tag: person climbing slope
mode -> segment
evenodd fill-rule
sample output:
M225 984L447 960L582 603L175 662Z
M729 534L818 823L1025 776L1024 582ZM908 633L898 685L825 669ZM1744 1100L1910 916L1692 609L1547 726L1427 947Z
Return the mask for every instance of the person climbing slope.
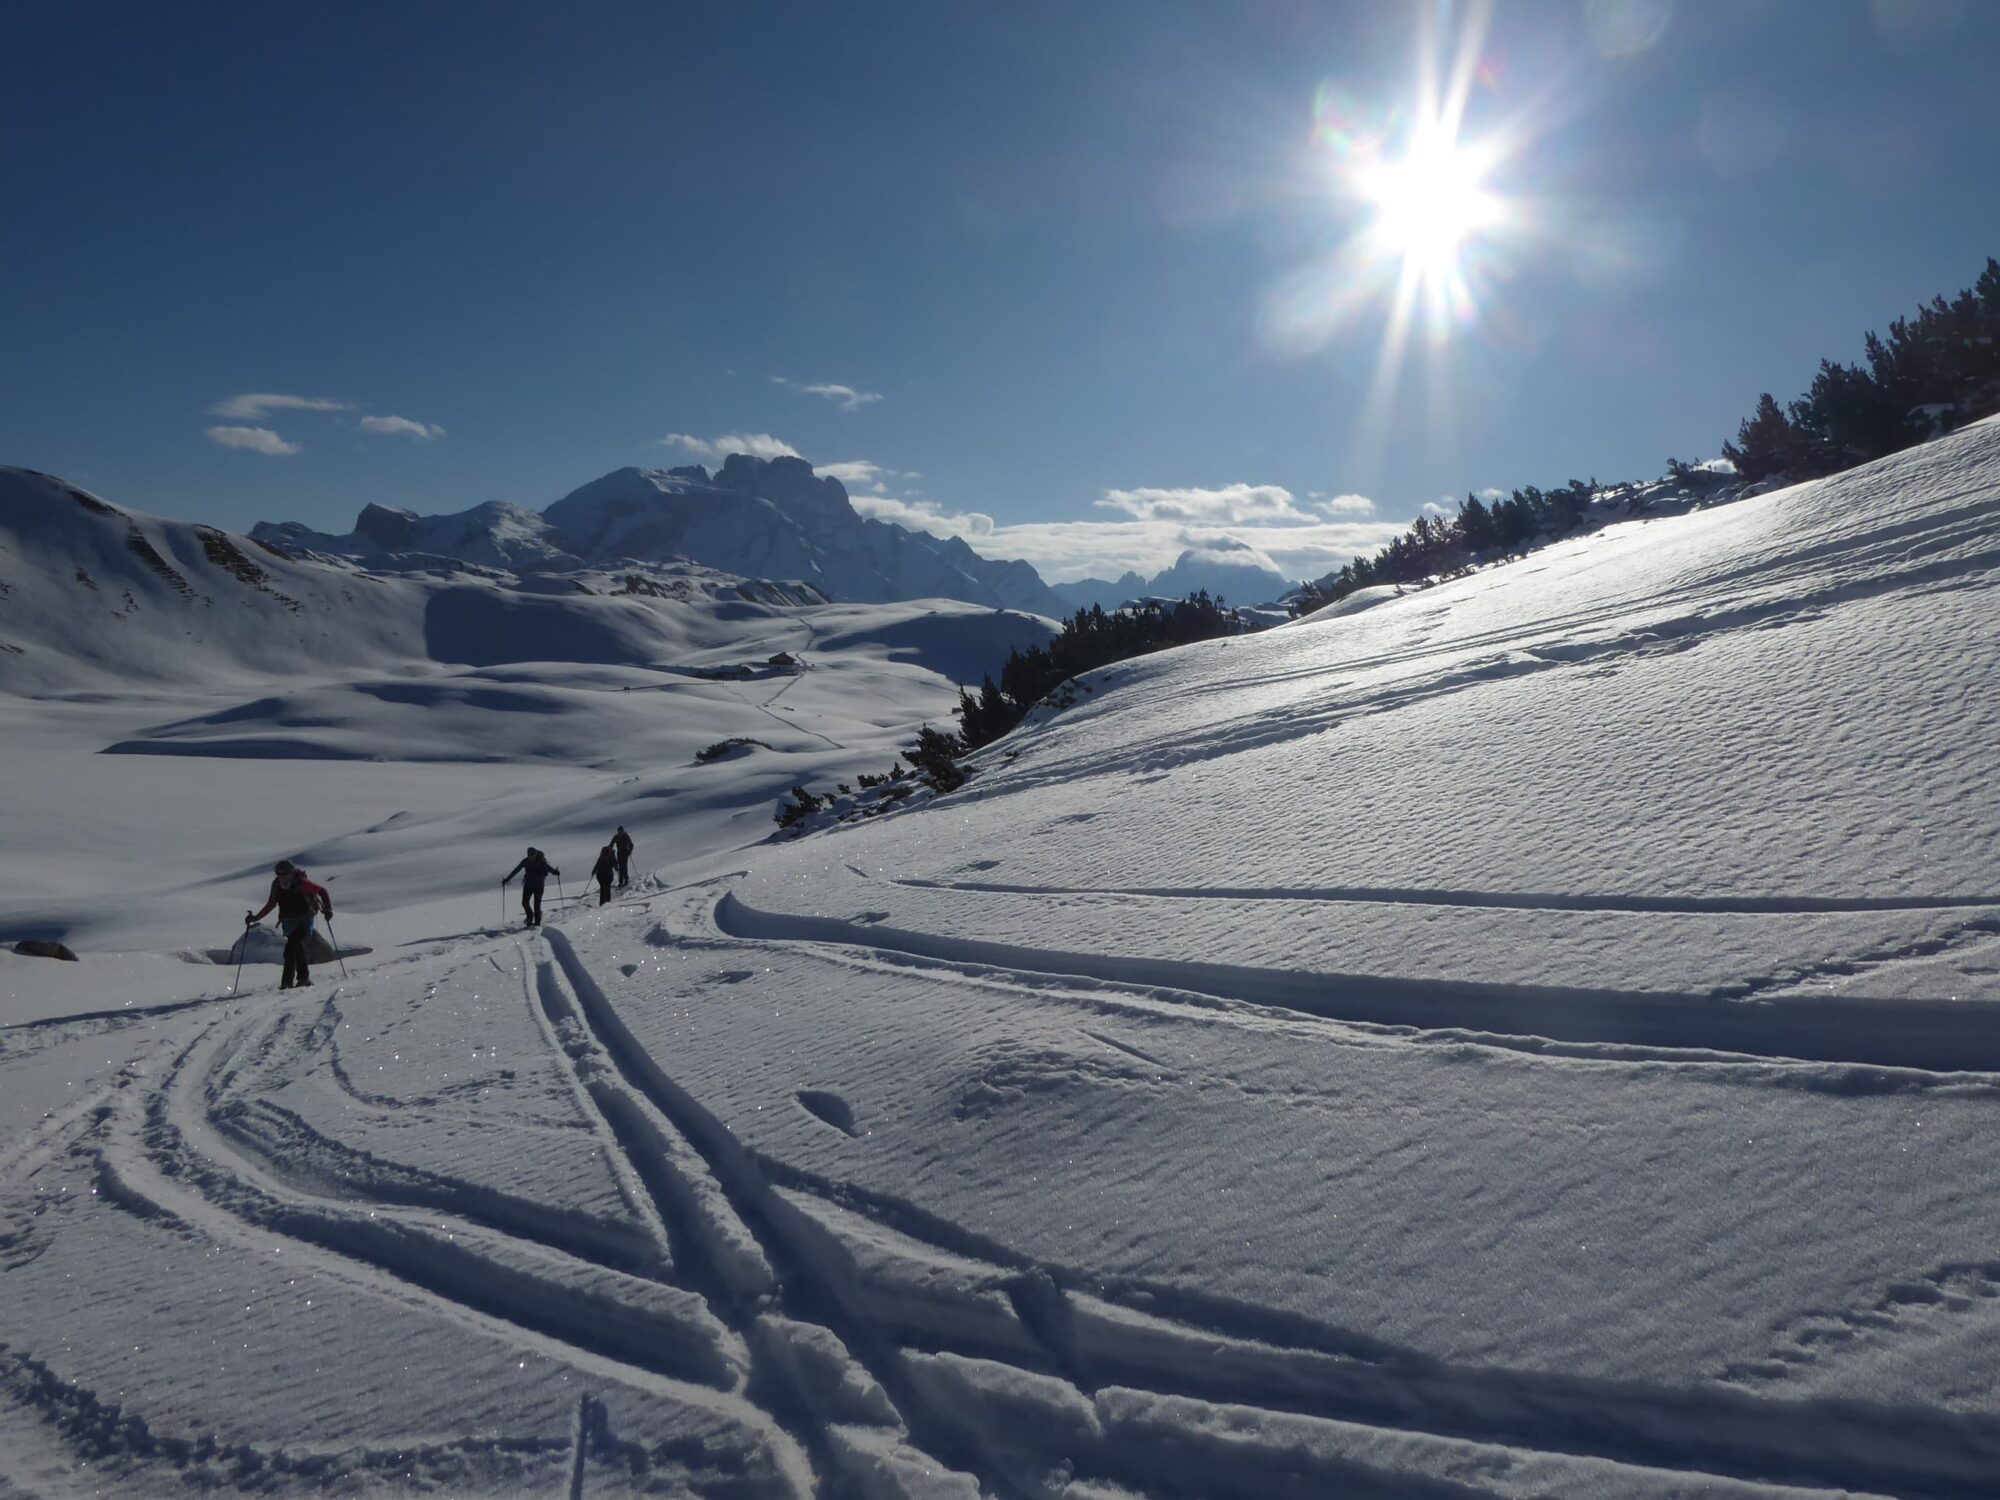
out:
M592 871L592 877L598 883L600 895L600 905L609 904L611 883L619 865L613 845L608 844L602 848Z
M530 845L524 857L503 880L503 888L519 873L523 878L522 903L525 925L537 926L542 924L542 905L546 879L552 874L559 876L560 870L550 865L541 851Z
M634 846L633 840L621 824L615 832L611 845L616 855L617 871L617 884L622 888L629 885L629 862Z
M310 985L306 944L312 933L314 917L322 913L331 920L331 901L328 891L307 879L305 871L284 859L274 865L274 877L265 907L245 915L246 929L276 907L279 915L279 924L286 936L280 990Z

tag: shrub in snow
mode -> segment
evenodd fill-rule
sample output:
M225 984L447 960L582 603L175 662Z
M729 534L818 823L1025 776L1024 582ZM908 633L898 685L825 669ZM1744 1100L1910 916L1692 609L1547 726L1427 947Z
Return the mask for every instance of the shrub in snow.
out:
M919 731L917 743L910 753L912 766L917 775L940 793L951 792L964 784L967 776L955 759L966 749L958 736L924 725Z
M795 785L791 790L788 801L781 801L774 817L781 831L803 831L803 826L807 819L827 806L833 800L813 794L802 785Z
M732 737L710 744L697 752L695 758L698 763L707 764L723 758L739 750L746 750L752 747L771 748L766 742L751 737Z

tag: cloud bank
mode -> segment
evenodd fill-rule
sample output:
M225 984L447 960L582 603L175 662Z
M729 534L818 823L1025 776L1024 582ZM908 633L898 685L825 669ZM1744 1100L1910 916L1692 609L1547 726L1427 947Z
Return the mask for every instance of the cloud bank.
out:
M1403 524L1383 521L1310 522L1302 525L1230 525L1211 528L1137 519L1129 521L1063 521L996 525L987 533L958 532L981 554L995 558L1024 558L1049 582L1066 582L1092 576L1114 580L1128 570L1150 575L1172 565L1184 550L1203 551L1229 541L1254 550L1290 579L1317 578L1358 554L1372 553L1405 529Z
M1218 488L1148 488L1107 490L1096 506L1119 510L1139 519L1203 523L1281 522L1304 523L1311 518L1299 510L1292 494L1281 486L1238 483Z
M958 537L986 557L1027 560L1051 583L1095 576L1114 580L1129 571L1151 576L1171 566L1184 552L1266 563L1291 579L1319 577L1356 555L1376 550L1404 529L1402 523L1373 520L1374 503L1363 495L1313 496L1303 504L1281 486L1239 483L1215 487L1156 487L1107 490L1095 506L1124 513L1122 519L1001 524L984 512L954 509L910 491L890 495L884 480L899 477L895 471L871 462L857 461L818 469L859 487L849 498L859 514L941 537Z

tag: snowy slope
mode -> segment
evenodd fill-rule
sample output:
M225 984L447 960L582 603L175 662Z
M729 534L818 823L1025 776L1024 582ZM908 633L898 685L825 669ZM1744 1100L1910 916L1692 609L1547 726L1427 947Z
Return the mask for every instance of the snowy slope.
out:
M226 1475L263 1491L1025 1497L1983 1495L2000 1466L2000 705L2000 422L1831 480L1566 543L1453 583L1107 669L986 752L968 790L794 843L728 853L669 797L648 830L641 888L525 937L436 926L297 996L254 990L167 1010L139 978L102 998L111 1015L0 1031L0 1478L31 1493L145 1495ZM454 765L463 783L499 790L556 767Z

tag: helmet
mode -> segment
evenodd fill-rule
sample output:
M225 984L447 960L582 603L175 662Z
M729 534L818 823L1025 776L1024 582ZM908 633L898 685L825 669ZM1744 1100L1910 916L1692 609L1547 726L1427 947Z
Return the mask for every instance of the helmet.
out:
M281 877L288 876L296 873L296 867L288 860L280 860L274 866L274 874Z

